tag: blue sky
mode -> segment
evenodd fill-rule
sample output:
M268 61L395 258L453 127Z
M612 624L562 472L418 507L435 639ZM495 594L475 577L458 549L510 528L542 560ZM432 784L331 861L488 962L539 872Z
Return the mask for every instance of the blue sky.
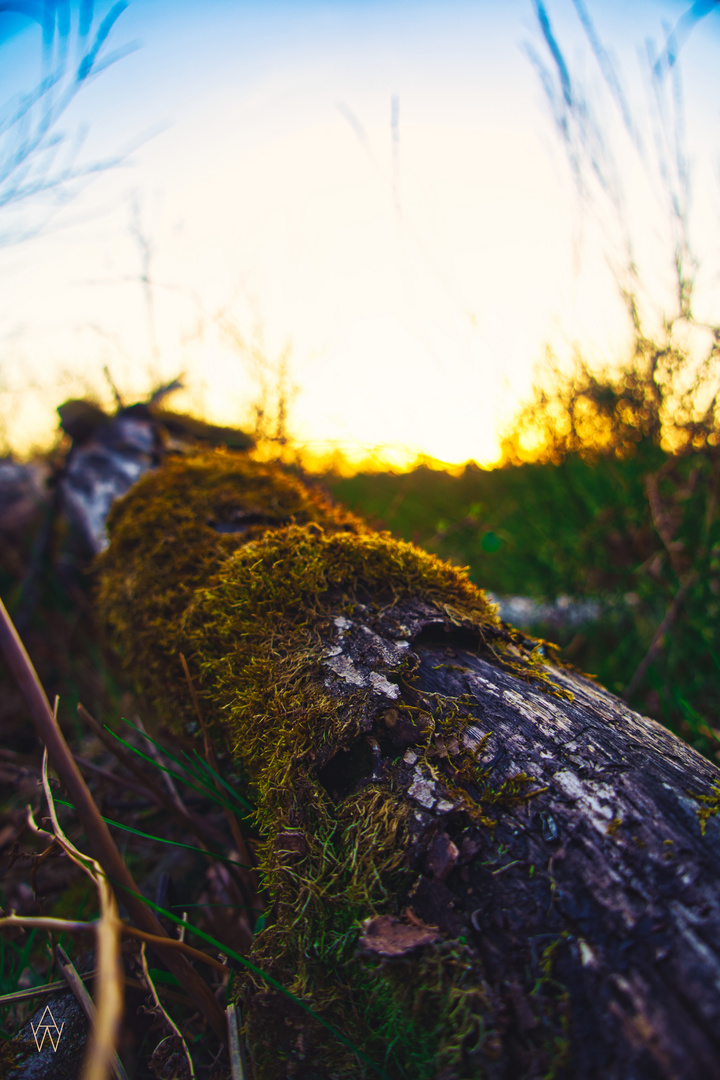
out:
M497 429L526 390L547 342L566 357L576 342L597 361L619 359L628 345L628 329L608 262L618 258L620 235L603 205L579 201L526 43L546 57L533 6L524 0L495 3L193 3L133 0L114 26L109 48L137 42L138 48L104 72L75 99L60 127L70 135L87 124L84 161L100 160L139 140L126 164L99 176L58 213L37 238L0 249L0 409L16 446L46 440L56 403L87 388L107 400L103 366L128 398L144 394L155 380L186 371L189 390L174 402L226 422L243 422L258 393L262 354L271 366L286 354L296 394L291 418L299 440L318 451L337 445L359 456L377 446L398 463L421 451L447 461L492 460L497 451ZM547 8L574 75L581 77L614 145L636 248L657 312L672 304L666 214L659 185L633 161L571 2L550 2ZM688 141L694 176L695 239L702 261L700 302L710 305L717 268L720 16L712 15L697 26L682 50ZM587 4L599 32L621 65L641 127L650 136L639 51L648 35L663 42L663 21L673 26L686 4L649 2ZM41 72L38 28L0 14L0 101L29 89ZM46 208L38 201L0 215L0 228L41 220ZM143 241L151 248L152 320L141 280Z

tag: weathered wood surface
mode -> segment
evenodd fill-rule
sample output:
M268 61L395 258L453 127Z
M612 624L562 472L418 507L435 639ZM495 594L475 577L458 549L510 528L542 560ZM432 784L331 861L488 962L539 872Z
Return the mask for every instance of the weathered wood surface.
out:
M67 401L58 408L61 428L72 442L64 458L58 458L53 469L42 463L23 465L8 459L0 460L0 541L17 538L50 503L51 496L47 483L59 483L62 512L75 529L82 554L89 558L107 548L105 524L112 503L124 494L150 469L158 466L168 453L185 452L193 445L227 445L239 449L248 449L253 440L238 429L223 428L164 410L158 404L167 394L182 387L178 379L155 392L148 401L122 407L112 417L91 402L80 399Z

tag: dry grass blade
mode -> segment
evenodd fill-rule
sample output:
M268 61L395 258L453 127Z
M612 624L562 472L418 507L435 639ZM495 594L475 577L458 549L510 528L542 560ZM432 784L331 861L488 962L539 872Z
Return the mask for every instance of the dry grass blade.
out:
M55 950L58 964L65 983L71 989L82 1008L88 1020L93 1024L95 1019L95 1007L83 983L80 975L62 946L57 945Z
M52 712L35 670L4 605L0 599L0 648L25 700L32 719L48 750L56 770L70 797L86 832L90 846L108 878L123 891L123 901L134 921L147 932L162 938L167 936L161 924L145 903L140 890L130 874L104 822L80 773ZM157 951L169 969L205 1016L219 1039L224 1043L227 1038L225 1019L208 985L178 952L158 945Z
M47 996L63 989L66 985L64 981L55 981L43 986L39 986L24 990L20 990L0 996L0 1006ZM97 975L96 969L92 971L78 975L78 979L85 980L93 978Z
M105 1080L108 1066L119 1064L115 1050L123 1009L123 981L120 960L120 923L115 896L99 863L79 852L63 833L58 821L48 778L48 753L46 748L42 763L42 782L56 839L73 861L86 872L96 886L101 914L95 924L97 969L96 990L97 1004L93 1021L91 1042L83 1067L82 1080ZM53 717L56 722L57 697ZM68 972L63 967L62 974L67 979ZM80 981L75 980L86 996ZM118 1080L124 1080L118 1072Z
M235 1004L231 1004L226 1009L228 1029L230 1062L231 1066L231 1080L246 1080L248 1076L245 1059L239 1028L238 1010Z
M97 1014L94 1004L85 987L80 976L62 947L58 945L56 949L57 960L63 977L83 1009L86 1016L93 1029L96 1030L97 1020ZM117 1080L128 1080L127 1074L115 1050L113 1050L110 1065Z
M141 944L141 959L144 976L156 1007L162 1015L169 1026L180 1041L187 1061L191 1080L194 1080L195 1074L192 1060L186 1043L179 1029L164 1008L159 998L148 968L145 943Z
M227 966L217 959L191 946L185 942L165 936L161 937L147 933L119 920L118 926L123 934L149 944L155 948L174 949L192 959L206 964L222 974L227 974ZM96 921L76 921L44 916L20 916L11 914L0 918L0 928L22 928L42 929L52 932L65 933L96 932ZM39 987L19 993L29 996L47 992L48 987ZM13 999L17 995L11 994L4 998L0 998L0 1002Z

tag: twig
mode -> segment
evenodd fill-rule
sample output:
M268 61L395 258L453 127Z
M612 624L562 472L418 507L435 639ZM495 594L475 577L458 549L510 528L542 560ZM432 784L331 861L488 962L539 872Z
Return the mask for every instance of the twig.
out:
M124 934L149 944L156 948L161 946L165 949L176 949L189 957L212 967L223 974L227 973L227 967L218 960L178 939L159 937L140 930L126 923L121 923L121 929Z
M141 719L137 714L134 715L135 723L145 738L150 754L158 766L160 771L162 780L165 784L170 797L184 816L189 818L189 815L172 777L168 774L166 764L153 740L148 737Z
M123 399L115 383L112 378L108 365L106 364L103 368L103 373L113 393L115 399L116 409L123 409Z
M45 916L20 916L13 913L9 915L0 917L0 927L26 927L67 933L86 932L93 933L95 929L95 921L81 921Z
M693 572L685 580L677 592L665 616L655 632L648 651L636 670L630 682L623 693L625 699L631 698L641 683L650 665L662 649L664 635L676 620L688 590L697 582L699 576L698 572Z
M91 1027L95 1028L97 1021L97 1015L95 1006L83 983L81 978L71 961L61 946L57 945L55 950L58 963L64 979L81 1006ZM128 1080L127 1074L115 1050L109 1062L117 1080Z
M232 1080L247 1080L247 1071L243 1047L240 1034L238 1010L235 1004L229 1004L226 1009L229 1041L229 1051Z
M137 782L111 772L98 766L79 755L73 754L74 759L83 770L90 772L126 790L131 790L145 796L152 793L148 792L147 788Z
M109 879L123 890L123 902L134 921L149 933L165 938L165 931L156 917L147 907L114 842L107 826L103 821L56 722L35 670L3 604L0 599L0 649L25 699L31 717L47 747L59 776L69 794L84 827L90 844ZM175 950L158 945L157 950L169 969L206 1017L218 1037L225 1043L227 1036L225 1019L208 985Z
M160 1012L174 1033L179 1039L182 1045L188 1064L191 1080L194 1080L195 1074L192 1060L186 1043L179 1029L166 1011L161 1003L149 971L147 962L145 945L143 942L140 953L143 971L144 976L156 1007Z
M183 374L166 383L159 386L152 393L147 403L152 406L157 404L166 396L176 391L184 388L184 383L182 382Z
M118 928L121 933L165 950L176 950L195 960L206 964L223 974L227 974L228 968L218 960L180 940L148 933L118 919ZM76 921L44 916L19 916L13 913L0 918L0 927L22 927L67 933L86 932L94 933L97 928L97 921Z

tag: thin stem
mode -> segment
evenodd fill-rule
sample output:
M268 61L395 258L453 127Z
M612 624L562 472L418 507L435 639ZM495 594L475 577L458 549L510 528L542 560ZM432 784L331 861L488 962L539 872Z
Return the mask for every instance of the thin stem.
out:
M150 974L147 962L145 943L143 942L141 949L141 958L143 973L155 1005L175 1035L180 1041L182 1045L188 1065L191 1080L195 1080L195 1073L193 1063L186 1042L177 1026L166 1011L161 1002Z
M121 933L152 945L157 948L178 950L191 958L206 964L223 974L227 974L227 966L211 956L177 939L147 933L127 923L119 921L118 925ZM41 916L18 916L13 913L0 919L0 927L23 927L61 933L95 932L97 928L97 921L77 921ZM25 995L31 997L35 988ZM37 992L43 992L45 988L37 988Z

